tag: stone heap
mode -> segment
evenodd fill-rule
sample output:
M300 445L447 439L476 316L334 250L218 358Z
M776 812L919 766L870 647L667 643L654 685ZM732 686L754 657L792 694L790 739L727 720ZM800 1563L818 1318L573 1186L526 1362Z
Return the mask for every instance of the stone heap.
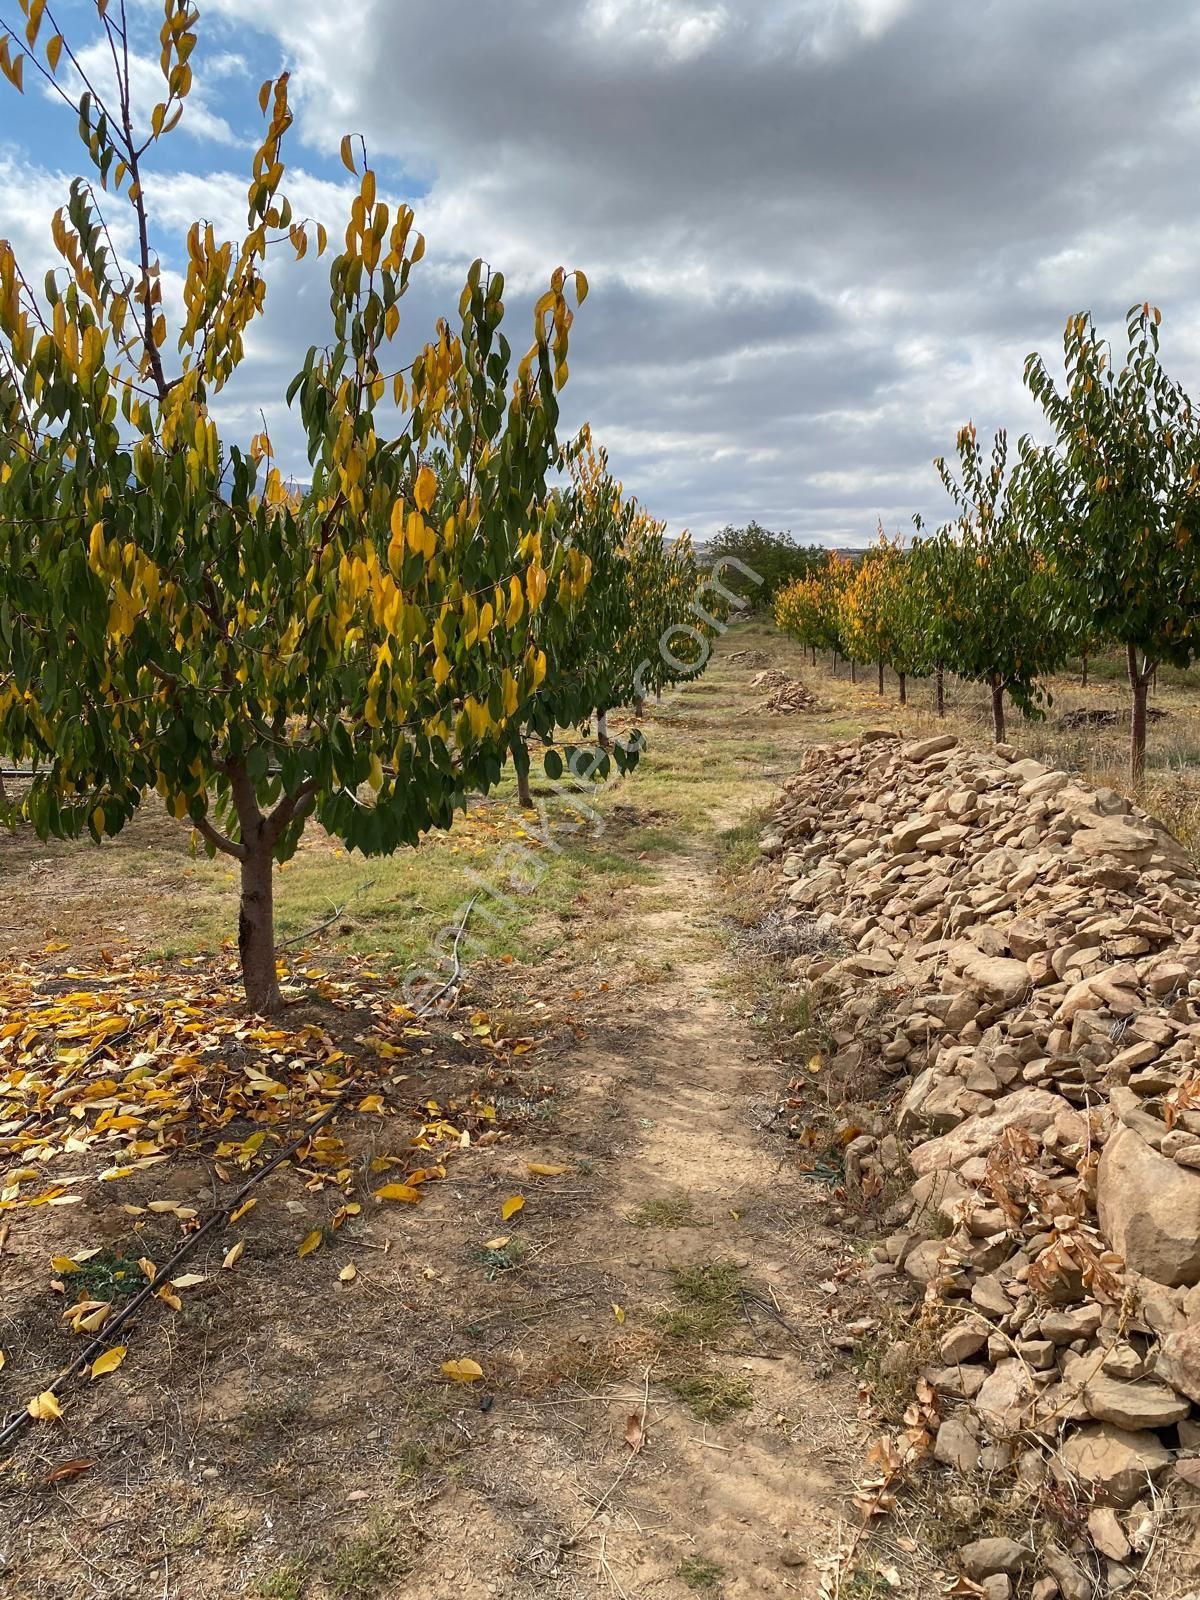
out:
M891 1113L860 1116L845 1158L847 1185L907 1184L869 1276L882 1292L924 1294L935 1352L923 1372L943 1401L936 1459L961 1473L1013 1471L1030 1485L1047 1477L1092 1506L1088 1539L1024 1551L1019 1568L1033 1595L1083 1597L1124 1587L1152 1535L1155 1491L1175 1477L1200 1486L1200 913L1198 871L1164 827L1109 789L1094 790L1005 746L982 752L945 735L903 744L891 733L867 733L855 742L811 750L760 845L777 877L781 916L801 933L791 967L833 1035L825 1073L841 1098L874 1099ZM1011 1592L1014 1568L977 1573L999 1597Z
M765 689L770 691L767 697L755 707L759 711L776 714L788 714L800 711L814 711L820 709L815 698L800 680L794 679L778 669L769 669L755 675L748 686L752 689Z

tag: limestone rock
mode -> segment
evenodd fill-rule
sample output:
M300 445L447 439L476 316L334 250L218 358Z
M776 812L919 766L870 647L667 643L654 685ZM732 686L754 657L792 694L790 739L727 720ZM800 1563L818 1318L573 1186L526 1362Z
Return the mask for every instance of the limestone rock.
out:
M1114 1249L1133 1270L1168 1287L1200 1284L1200 1174L1184 1169L1158 1153L1134 1130L1124 1126L1105 1145L1098 1171L1097 1206L1101 1228Z
M1171 1456L1153 1432L1128 1432L1111 1424L1095 1423L1067 1436L1060 1447L1059 1462L1052 1463L1052 1470L1068 1478L1075 1478L1102 1503L1123 1507L1131 1505L1149 1490L1154 1480L1170 1465Z
M978 1581L998 1572L1011 1576L1017 1574L1032 1560L1034 1552L1031 1548L1010 1538L998 1536L981 1539L962 1547L961 1561L967 1576Z
M978 1441L965 1422L957 1416L952 1416L943 1421L939 1427L934 1446L934 1456L937 1461L953 1468L965 1476L974 1471L979 1464L980 1448Z
M1070 1103L1061 1096L1037 1087L1030 1087L1014 1091L995 1102L987 1112L969 1118L958 1127L940 1137L917 1146L909 1155L914 1171L923 1174L944 1168L958 1168L971 1157L991 1151L1009 1127L1019 1126L1036 1135L1043 1133L1059 1113L1071 1110Z
M1200 1405L1200 1322L1192 1322L1180 1331L1167 1334L1159 1348L1155 1370L1156 1376L1180 1394Z

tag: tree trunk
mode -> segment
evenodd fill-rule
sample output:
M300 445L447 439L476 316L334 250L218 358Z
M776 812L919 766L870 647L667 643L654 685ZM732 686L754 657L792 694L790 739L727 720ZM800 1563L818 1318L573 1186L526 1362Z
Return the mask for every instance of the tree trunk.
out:
M991 686L991 703L994 743L999 744L1005 743L1005 731L1004 684L993 679Z
M641 719L645 713L645 701L643 696L635 696L633 706L635 717Z
M527 766L523 771L519 766L516 770L518 799L520 807L529 810L534 810L535 806L530 786L529 773Z
M1130 781L1135 787L1140 784L1144 776L1145 762L1148 689L1154 667L1144 659L1139 669L1137 647L1131 643L1127 645L1127 668L1132 698L1130 758Z
M903 672L898 673L899 695L899 702L902 706L907 704L906 681L906 674Z
M854 658L850 658L850 674L852 684L856 682L856 662Z
M884 680L885 664L882 656L878 661L877 665L878 687L878 695L883 696L885 687Z
M241 888L238 941L244 983L248 1004L253 1010L265 1014L278 1011L283 1004L277 980L273 918L273 851L260 836L243 839L246 853L241 862Z
M656 688L655 697L656 704L662 702L662 691L661 687Z
M597 740L600 747L605 750L609 750L611 746L608 734L606 710L597 709L596 722Z
M1088 685L1088 652L1084 651L1082 655L1081 688L1086 688Z
M817 650L815 646L811 646L811 665L815 668L817 664Z
M936 667L935 675L936 693L936 709L939 717L945 717L944 670L943 665L939 662Z

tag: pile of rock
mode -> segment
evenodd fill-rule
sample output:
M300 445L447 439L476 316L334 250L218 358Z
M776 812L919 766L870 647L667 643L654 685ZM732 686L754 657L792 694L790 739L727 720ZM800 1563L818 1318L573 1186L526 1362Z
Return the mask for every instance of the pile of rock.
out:
M767 653L762 650L754 648L748 648L733 652L726 658L729 663L750 667L762 668L768 665L770 659Z
M814 711L819 709L817 701L801 681L792 678L777 669L769 669L757 674L750 682L750 689L765 689L770 691L766 699L758 703L756 710L767 713L786 714L802 711Z
M983 753L946 735L903 744L891 733L868 733L852 743L811 751L760 844L778 877L781 915L827 934L829 949L790 962L832 1028L833 1048L824 1073L846 1095L885 1097L891 1115L860 1111L846 1155L847 1184L910 1181L869 1275L882 1291L924 1293L936 1353L923 1374L943 1400L936 1459L961 1472L1009 1470L1091 1503L1088 1539L1021 1548L1020 1569L1039 1596L1081 1597L1124 1586L1153 1535L1155 1491L1172 1477L1200 1486L1200 1155L1200 881L1182 847L1162 826L1111 790L1093 790L1004 746ZM1003 1595L1017 1568L970 1571Z

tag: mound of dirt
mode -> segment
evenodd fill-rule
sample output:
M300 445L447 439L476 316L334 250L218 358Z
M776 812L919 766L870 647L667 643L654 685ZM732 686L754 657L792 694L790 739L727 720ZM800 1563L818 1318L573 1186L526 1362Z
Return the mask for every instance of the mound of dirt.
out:
M1188 1483L1200 1479L1200 880L1180 845L1157 823L1111 790L1094 790L1007 747L979 752L946 735L909 743L878 734L813 750L786 789L760 847L776 879L779 916L803 931L789 969L832 1035L822 1079L859 1099L891 1081L886 1111L868 1119L845 1151L846 1185L878 1193L887 1181L909 1185L867 1276L886 1298L923 1298L933 1336L903 1348L934 1395L935 1459L962 1473L1027 1471L1032 1460L1067 1492L1110 1509L1070 1551L1050 1543L1022 1575L1083 1584L1083 1569L1128 1575L1148 1546L1173 1460ZM829 943L814 949L814 925Z
M768 665L770 658L767 653L759 649L750 648L733 652L726 658L730 663L750 667L764 667Z

